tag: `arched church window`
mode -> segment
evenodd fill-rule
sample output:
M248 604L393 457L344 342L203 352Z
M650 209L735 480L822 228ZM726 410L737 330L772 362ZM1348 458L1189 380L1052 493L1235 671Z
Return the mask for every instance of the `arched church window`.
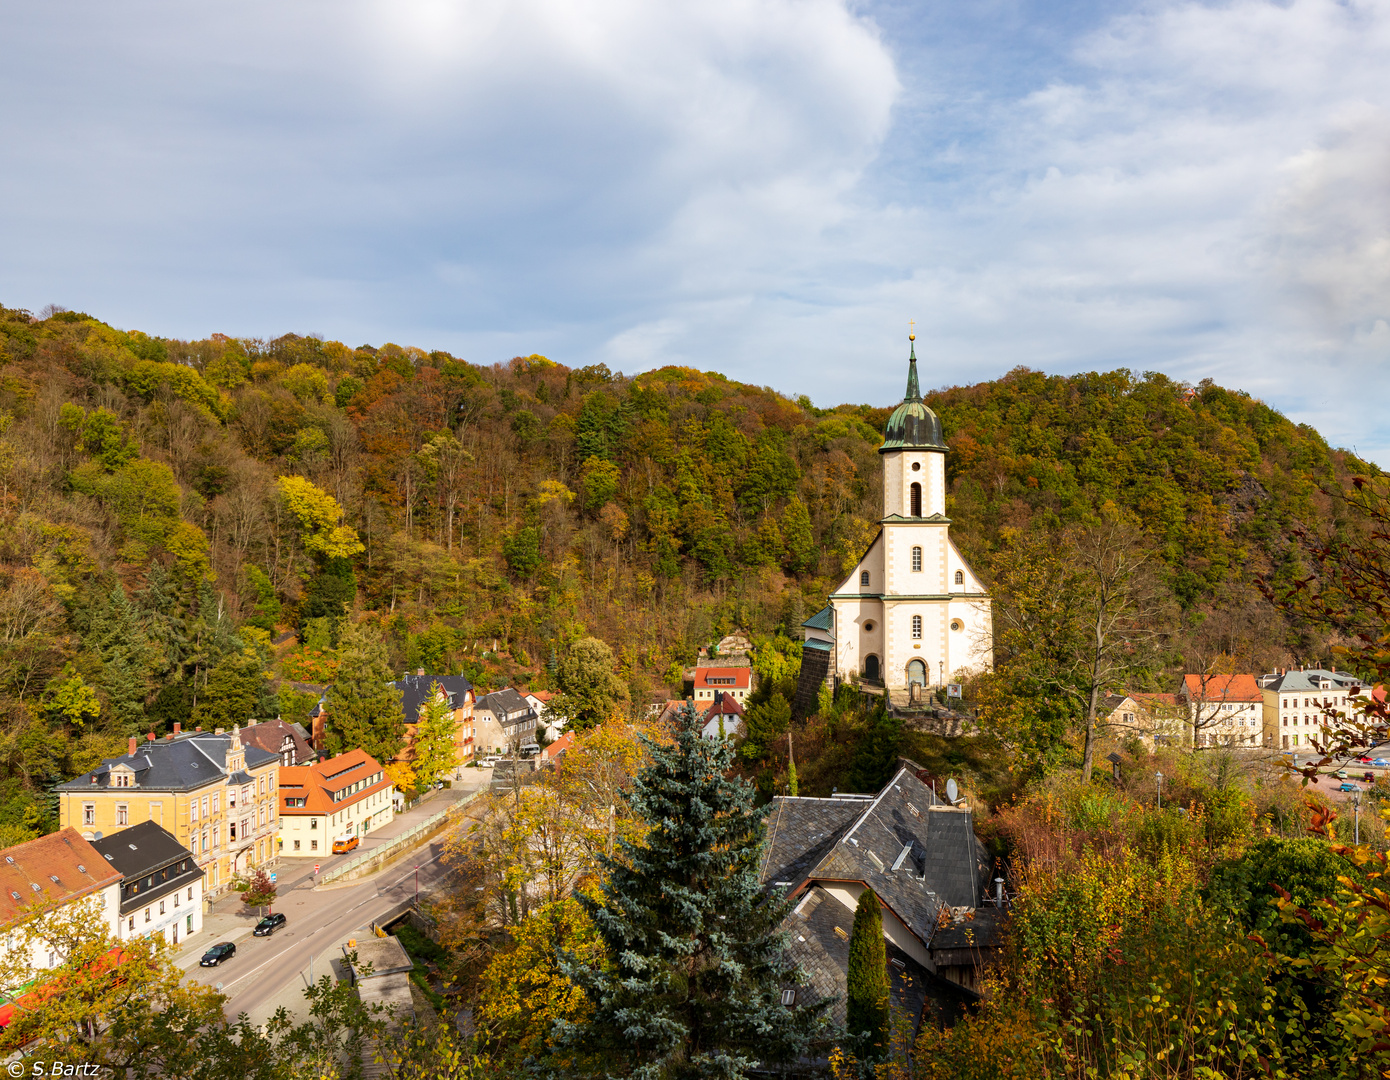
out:
M913 615L911 622L913 639L922 639L922 626L923 624L921 615Z
M912 517L922 517L922 512L921 485L915 482L910 485L910 513Z
M919 546L913 546L911 550L911 568L913 572L920 572L922 569L922 548Z
M862 571L860 577L860 586L867 588L870 584L870 573L867 571Z
M954 581L956 585L964 585L963 571L957 570L954 575Z

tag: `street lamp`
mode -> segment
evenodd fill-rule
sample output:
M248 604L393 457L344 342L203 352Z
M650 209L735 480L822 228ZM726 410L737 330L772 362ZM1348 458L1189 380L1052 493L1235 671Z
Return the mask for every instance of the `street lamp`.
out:
M415 896L415 906L418 911L419 905L419 875L420 867L418 864L415 868L416 883Z
M1161 786L1165 776L1160 771L1155 773L1155 776L1157 788L1158 808L1161 808Z
M1359 807L1361 799L1361 793L1359 789L1353 793L1354 815L1354 843L1359 845Z

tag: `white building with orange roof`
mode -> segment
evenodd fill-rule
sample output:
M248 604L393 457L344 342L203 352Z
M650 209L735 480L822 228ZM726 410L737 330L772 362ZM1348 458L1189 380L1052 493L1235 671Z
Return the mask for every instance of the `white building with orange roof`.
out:
M16 940L13 928L32 914L50 911L83 902L100 914L112 938L119 938L122 873L108 863L101 853L74 828L68 826L56 832L6 848L0 854L0 949L13 948ZM37 971L56 967L60 960L51 944L35 939L26 965Z
M1186 720L1192 731L1194 747L1251 747L1264 745L1264 694L1254 675L1245 673L1227 674L1187 673L1176 696L1186 712Z
M328 856L334 838L344 836L361 837L394 819L393 786L380 764L363 750L356 749L333 758L306 766L282 767L280 771L280 847L282 856L307 858Z

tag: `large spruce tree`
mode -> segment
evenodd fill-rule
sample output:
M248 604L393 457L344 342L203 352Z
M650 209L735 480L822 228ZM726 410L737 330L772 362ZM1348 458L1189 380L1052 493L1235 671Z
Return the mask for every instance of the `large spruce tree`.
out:
M860 896L857 906L850 941L847 968L847 1030L851 1038L859 1042L866 1056L879 1056L887 1043L890 999L886 965L886 953L880 903L872 888L866 888Z
M756 1064L795 1060L828 1033L824 1004L783 1006L780 991L801 981L784 951L784 936L777 930L789 904L759 888L759 866L764 844L763 813L754 807L752 785L726 776L733 755L726 741L703 741L695 708L688 703L680 712L675 746L646 741L652 760L635 781L629 804L650 829L640 842L619 841L619 853L603 863L606 874L598 899L580 895L603 941L608 963L596 969L567 956L561 970L584 991L593 1011L584 1023L558 1022L555 1034L560 1043L596 1056L608 1074L668 1080L741 1077Z
M328 696L325 737L328 751L333 756L360 747L382 764L388 763L404 744L405 724L401 693L391 684L394 680L384 645L372 626L366 623L349 623L343 628L339 650L340 661L333 686Z

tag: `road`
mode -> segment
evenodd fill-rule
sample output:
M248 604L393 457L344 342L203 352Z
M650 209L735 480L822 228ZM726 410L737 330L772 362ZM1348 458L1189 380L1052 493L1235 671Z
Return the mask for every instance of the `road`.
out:
M216 968L201 968L192 957L187 981L220 988L228 997L225 1013L232 1020L244 1012L257 1021L272 1010L266 1006L292 984L303 986L312 966L315 979L330 972L329 960L340 955L337 944L390 909L415 895L418 881L421 894L447 873L440 860L449 834L445 832L416 851L401 858L386 871L360 883L319 890L313 887L312 865L293 865L279 875L280 893L273 909L288 916L286 925L269 938L255 938L245 931L251 921L223 939L235 941L237 954Z

